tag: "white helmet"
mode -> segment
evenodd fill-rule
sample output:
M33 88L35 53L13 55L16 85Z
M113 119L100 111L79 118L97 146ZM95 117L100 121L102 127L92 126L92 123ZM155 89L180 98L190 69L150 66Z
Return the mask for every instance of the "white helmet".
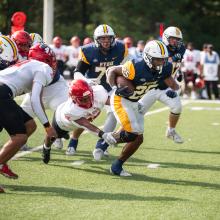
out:
M162 39L163 43L167 46L169 45L169 38L172 37L178 38L180 43L182 42L183 36L182 38L182 33L179 28L171 26L171 27L166 28L164 32L163 31Z
M158 71L161 71L164 64L167 61L168 57L168 52L167 48L164 44L163 42L156 40L151 40L153 41L149 41L145 46L143 53L143 58L146 63L150 68L154 68ZM154 58L164 59L164 63L159 65L153 63L154 59L153 61Z
M110 36L111 38L111 47L113 47L115 43L115 34L113 30L109 25L103 24L101 25L100 25L95 29L94 34L94 41L96 46L98 47L102 47L102 46L99 41L99 37L106 36Z
M37 33L30 33L30 37L31 37L33 44L32 42L32 46L36 45L38 43L43 43L43 40L41 36Z
M18 50L16 45L14 41L8 37L4 35L0 35L0 69L2 70L15 63L18 59Z

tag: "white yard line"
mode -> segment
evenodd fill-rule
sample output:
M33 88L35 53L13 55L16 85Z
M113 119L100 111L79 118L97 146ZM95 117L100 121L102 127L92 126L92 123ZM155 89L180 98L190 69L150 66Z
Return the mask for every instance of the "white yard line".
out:
M42 145L35 147L28 151L20 152L19 152L11 159L14 160L15 160L25 155L30 154L33 152L34 152L38 151L42 149ZM184 106L191 103L209 103L220 104L220 101L208 100L182 100L182 105ZM147 116L159 113L164 111L169 110L169 107L163 107L161 108L147 112L145 115L146 116ZM88 133L88 131L86 131L82 134L84 134ZM103 128L103 126L98 127L101 128Z

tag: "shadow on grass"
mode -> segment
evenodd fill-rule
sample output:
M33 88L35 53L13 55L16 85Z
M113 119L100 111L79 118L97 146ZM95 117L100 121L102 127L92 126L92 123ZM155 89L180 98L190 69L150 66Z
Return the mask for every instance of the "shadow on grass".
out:
M207 154L220 154L220 151L202 151L198 150L184 149L169 149L153 148L154 147L150 148L147 147L146 150L149 149L149 150L162 151L170 151L184 153L192 153Z
M143 165L137 164L135 164L129 163L129 166L146 166L148 164L160 164L160 167L165 168L175 168L186 169L201 170L216 171L220 171L220 166L211 166L207 165L193 164L189 164L175 163L169 162L153 161L147 161L147 159ZM140 162L134 158L134 159L129 162L138 162L136 163Z
M5 187L10 189L12 192L6 193L9 194L15 194L13 192L18 192L19 193L15 193L16 195L20 195L21 193L20 192L26 192L25 195L31 194L31 196L42 194L44 196L60 196L75 199L96 200L114 200L119 201L117 200L126 201L160 201L164 202L171 201L187 201L187 200L175 197L174 197L153 196L149 197L139 196L131 194L116 193L98 192L89 191L73 189L60 187L53 187L35 186L15 185L4 185Z
M182 180L164 179L160 178L152 177L144 175L138 174L133 174L133 176L129 177L121 177L110 174L109 170L98 166L91 166L92 169L86 168L81 168L70 166L54 165L68 168L72 169L81 170L85 172L93 173L97 175L97 174L106 175L112 175L113 178L116 178L122 180L135 181L139 181L156 183L172 185L189 186L193 186L207 188L211 189L220 190L220 184L209 183L205 182L201 182Z

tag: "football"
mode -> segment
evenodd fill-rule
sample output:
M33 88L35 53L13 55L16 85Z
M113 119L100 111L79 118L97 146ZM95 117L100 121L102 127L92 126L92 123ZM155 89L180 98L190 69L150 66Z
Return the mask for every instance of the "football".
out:
M129 80L122 76L117 76L116 81L117 87L120 88L127 86L129 90L129 91L134 92L135 88L134 85L133 85L131 80Z

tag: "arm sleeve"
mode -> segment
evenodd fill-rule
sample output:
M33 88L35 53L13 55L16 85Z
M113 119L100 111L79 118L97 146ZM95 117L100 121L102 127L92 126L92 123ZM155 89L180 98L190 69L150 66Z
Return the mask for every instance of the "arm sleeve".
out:
M48 122L48 119L45 113L41 103L41 92L43 88L42 84L38 83L39 82L34 82L33 85L31 95L31 105L33 109L34 112L39 120L40 120L41 124L44 124Z

